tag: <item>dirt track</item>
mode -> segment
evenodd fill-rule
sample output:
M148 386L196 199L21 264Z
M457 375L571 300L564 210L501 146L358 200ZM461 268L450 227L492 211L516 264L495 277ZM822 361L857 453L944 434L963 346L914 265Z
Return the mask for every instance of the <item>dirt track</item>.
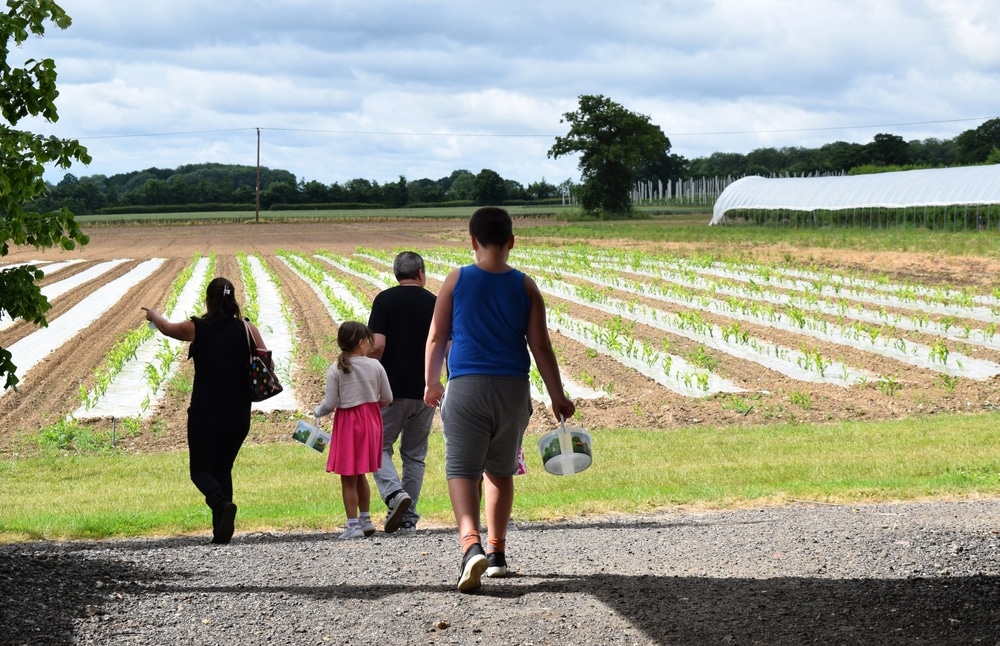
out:
M511 577L485 580L479 593L468 595L456 592L458 549L454 529L422 530L411 536L378 534L368 539L338 541L332 533L238 534L230 546L211 546L205 536L92 542L40 543L0 546L0 581L6 596L0 607L0 644L296 644L679 645L948 645L1000 645L1000 504L996 501L849 506L805 505L706 513L671 512L644 517L527 524L507 535Z

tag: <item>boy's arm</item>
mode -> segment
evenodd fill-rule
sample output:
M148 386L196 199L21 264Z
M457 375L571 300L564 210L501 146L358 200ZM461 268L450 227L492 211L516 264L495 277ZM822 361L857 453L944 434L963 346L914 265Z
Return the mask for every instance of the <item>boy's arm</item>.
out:
M457 281L459 270L455 269L447 276L437 296L434 312L430 326L425 351L425 388L424 401L426 405L434 407L439 406L444 392L441 376L445 354L451 337L452 327L452 298L454 286Z
M544 300L538 287L530 277L525 276L525 288L531 301L527 332L527 342L552 403L552 411L557 419L572 417L575 411L575 405L565 394L555 355L548 332Z

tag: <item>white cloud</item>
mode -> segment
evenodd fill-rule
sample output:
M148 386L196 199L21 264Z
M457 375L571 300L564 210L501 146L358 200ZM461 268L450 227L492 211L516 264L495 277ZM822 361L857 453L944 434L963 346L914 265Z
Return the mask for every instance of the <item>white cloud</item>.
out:
M993 117L1000 52L1000 18L989 0L753 0L579 1L571 4L520 0L471 2L444 0L363 2L340 0L217 0L209 3L193 0L63 0L74 26L25 43L22 56L53 56L59 71L59 123L38 125L37 130L81 139L95 159L90 168L73 168L77 175L120 172L206 161L254 163L257 127L262 129L261 163L326 183L360 177L386 182L399 176L439 178L458 168L491 169L524 183L578 177L574 158L547 159L552 136L566 131L560 115L575 108L580 94L604 94L627 108L648 115L670 136L676 153L692 158L718 151L747 152L761 146L817 146L837 140L868 142L879 131L910 138L951 138L981 122L955 120Z

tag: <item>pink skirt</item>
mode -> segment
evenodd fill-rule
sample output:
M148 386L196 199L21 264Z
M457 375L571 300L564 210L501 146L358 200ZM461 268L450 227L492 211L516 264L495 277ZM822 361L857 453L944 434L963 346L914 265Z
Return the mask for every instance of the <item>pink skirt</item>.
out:
M339 408L334 412L327 467L327 471L346 476L374 473L380 468L382 459L383 427L380 408L377 402L369 402L350 408Z

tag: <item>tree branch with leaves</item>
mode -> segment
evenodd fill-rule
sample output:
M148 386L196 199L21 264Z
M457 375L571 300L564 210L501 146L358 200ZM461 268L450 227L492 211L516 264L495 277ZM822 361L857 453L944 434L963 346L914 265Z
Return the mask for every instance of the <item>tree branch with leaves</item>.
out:
M51 59L29 59L19 66L11 64L12 53L30 37L44 36L47 22L63 30L70 26L72 20L60 6L48 0L7 0L7 12L0 15L0 189L0 259L8 254L12 246L32 246L37 249L56 247L69 250L88 242L71 212L66 208L44 213L27 212L24 204L47 191L43 176L46 163L69 169L74 161L87 164L91 161L86 149L76 140L48 137L17 129L17 125L24 117L40 117L50 122L59 120L55 102L57 95L55 62ZM42 326L48 325L44 315L51 307L36 282L44 274L32 264L0 269L0 317L20 318ZM4 378L4 389L15 387L18 382L11 352L0 346L0 378Z

